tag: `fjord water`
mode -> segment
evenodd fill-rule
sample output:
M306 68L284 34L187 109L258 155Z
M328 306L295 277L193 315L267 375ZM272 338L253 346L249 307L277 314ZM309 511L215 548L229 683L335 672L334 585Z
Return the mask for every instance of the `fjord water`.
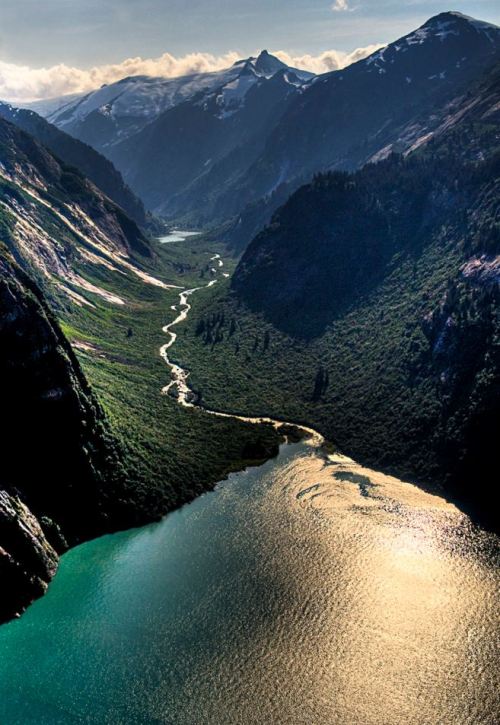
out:
M0 628L0 722L10 725L96 723L250 724L259 723L368 725L494 723L498 712L498 609L498 538L476 527L450 503L397 480L365 469L342 457L325 458L304 442L283 447L277 460L232 476L211 492L154 525L94 540L67 553L46 596L33 604L23 617Z

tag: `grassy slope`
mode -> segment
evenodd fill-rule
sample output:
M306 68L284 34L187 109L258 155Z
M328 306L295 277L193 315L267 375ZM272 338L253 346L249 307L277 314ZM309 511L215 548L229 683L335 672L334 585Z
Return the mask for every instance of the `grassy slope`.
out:
M159 355L159 349L167 339L161 328L176 315L169 307L178 302L178 291L159 289L127 277L118 276L103 269L98 279L94 267L91 281L117 292L129 303L122 307L104 304L97 298L87 295L97 307L93 309L70 306L61 307L60 315L65 333L72 342L88 343L93 350L77 350L82 366L110 421L113 430L123 442L129 453L128 461L131 499L145 512L146 517L160 513L188 500L207 489L231 471L255 462L256 451L262 451L262 457L276 449L277 438L274 431L208 416L200 411L182 409L173 398L159 394L168 381L170 372ZM160 261L156 269L163 268L167 273L166 281L189 287L202 284L209 279L206 269L210 258L215 250L193 242L159 249Z

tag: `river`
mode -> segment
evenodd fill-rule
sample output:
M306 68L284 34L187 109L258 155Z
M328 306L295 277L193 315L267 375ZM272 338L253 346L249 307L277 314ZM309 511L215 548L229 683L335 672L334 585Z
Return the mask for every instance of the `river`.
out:
M499 558L498 537L477 527L452 504L399 480L361 467L338 453L327 456L317 435L308 440L280 447L280 456L260 467L234 474L215 489L156 524L98 539L67 552L45 597L35 602L21 618L0 628L0 724L5 725L137 724L204 725L266 724L307 725L492 725L499 720L498 622ZM161 352L170 366L180 403L191 405L186 373L169 361L167 351L176 339L171 323L164 329L170 338ZM175 305L179 317L188 315L190 290Z

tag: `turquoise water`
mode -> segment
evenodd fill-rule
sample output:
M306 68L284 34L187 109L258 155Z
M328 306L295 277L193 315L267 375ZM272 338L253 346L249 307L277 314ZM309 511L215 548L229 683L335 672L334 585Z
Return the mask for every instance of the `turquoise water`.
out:
M398 725L494 723L498 712L498 538L477 528L450 504L395 479L376 474L341 458L327 462L306 444L283 447L279 459L237 475L156 525L101 538L66 553L46 596L33 604L21 619L0 627L0 724L9 725L154 723L197 724L256 723Z

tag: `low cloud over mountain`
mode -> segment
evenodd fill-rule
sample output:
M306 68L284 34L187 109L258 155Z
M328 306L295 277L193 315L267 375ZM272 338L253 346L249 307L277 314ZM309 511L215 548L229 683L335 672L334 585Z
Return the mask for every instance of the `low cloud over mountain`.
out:
M88 69L84 69L61 64L45 68L33 68L29 66L0 62L0 98L18 103L59 96L67 94L86 92L129 76L143 75L165 77L174 77L188 74L219 70L229 66L243 56L239 53L230 51L225 54L218 56L207 53L196 52L179 57L166 53L156 58L146 59L139 57L125 59L122 63L98 66ZM335 50L328 50L316 55L294 56L284 50L273 53L289 65L317 73L327 72L341 68L368 56L382 45L371 45L364 48L356 49L351 53Z

